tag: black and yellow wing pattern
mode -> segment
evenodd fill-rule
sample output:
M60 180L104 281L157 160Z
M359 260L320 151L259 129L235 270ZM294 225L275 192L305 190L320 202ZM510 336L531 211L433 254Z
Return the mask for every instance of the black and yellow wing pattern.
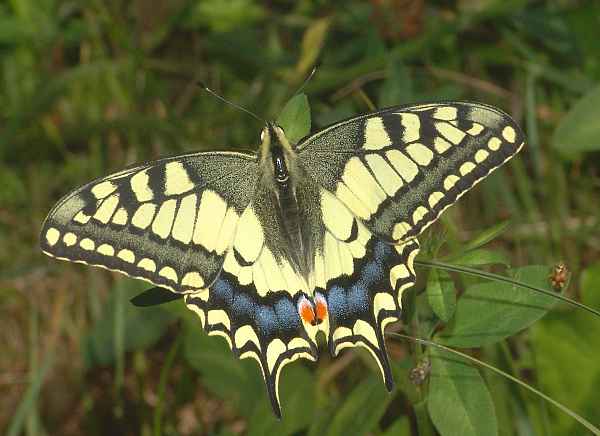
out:
M377 360L387 387L391 390L392 380L383 335L386 324L400 318L402 292L415 284L414 259L418 253L419 245L416 237L473 186L516 154L524 144L524 136L517 124L505 113L491 106L465 102L442 103L395 107L343 121L326 128L303 140L297 147L298 158L309 179L315 182L326 195L322 196L321 207L327 235L338 235L338 246L333 248L325 242L315 252L316 263L332 264L336 256L341 264L345 255L341 242L349 232L351 219L359 223L367 247L344 274L334 268L318 286L322 288L329 312L328 342L334 356L340 349L358 345L367 348Z
M525 138L511 117L493 107L473 103L450 102L390 108L337 123L291 145L279 127L265 128L258 154L211 152L190 154L142 164L90 183L68 194L53 208L42 227L41 249L50 256L115 270L183 295L186 306L196 312L206 332L224 337L237 357L255 359L260 365L275 414L280 415L278 379L284 365L299 358L317 359L317 333L323 331L333 356L346 347L364 346L377 360L388 390L394 385L383 336L386 325L400 318L402 292L416 283L413 262L420 248L416 237L463 194L519 151Z

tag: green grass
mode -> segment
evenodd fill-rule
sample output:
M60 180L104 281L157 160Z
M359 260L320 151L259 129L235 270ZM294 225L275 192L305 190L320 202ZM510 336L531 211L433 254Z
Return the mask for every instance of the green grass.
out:
M469 422L461 434L484 434L480 427L501 435L586 435L580 422L512 382L443 352L389 336L387 342L398 386L391 395L386 394L376 366L366 352L349 350L332 360L324 349L317 364L297 362L287 367L280 378L284 419L274 420L255 361L235 359L222 339L204 336L195 316L178 301L154 308L135 308L127 301L148 286L107 272L48 259L39 252L37 240L41 222L54 203L74 187L133 163L194 150L256 148L262 123L212 98L197 85L199 81L266 119L275 119L316 64L317 72L304 89L310 104L313 129L375 107L444 99L476 100L497 106L512 114L527 132L528 144L519 156L468 194L420 239L424 247L421 260L431 259L506 275L547 291L550 266L563 259L573 273L563 295L600 310L600 44L600 7L596 2L507 0L348 2L344 9L331 0L267 3L250 0L108 1L11 0L0 5L0 339L0 432L30 435L346 434L350 431L380 435L454 435L460 423ZM600 319L587 312L509 284L458 273L420 269L417 287L407 296L404 333L450 345L525 382L596 426L600 389ZM421 385L412 384L408 373L423 359L431 359L431 374ZM307 124L301 111L287 117Z

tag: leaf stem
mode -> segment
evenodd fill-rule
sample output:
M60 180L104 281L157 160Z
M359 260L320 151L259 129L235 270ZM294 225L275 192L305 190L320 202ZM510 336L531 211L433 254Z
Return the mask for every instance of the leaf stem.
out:
M415 260L415 265L428 268L435 268L472 275L492 280L500 281L524 288L532 290L562 301L573 306L583 309L599 317L600 317L600 311L587 306L582 303L576 301L557 293L522 282L513 279L505 276L463 266L454 265L432 260Z

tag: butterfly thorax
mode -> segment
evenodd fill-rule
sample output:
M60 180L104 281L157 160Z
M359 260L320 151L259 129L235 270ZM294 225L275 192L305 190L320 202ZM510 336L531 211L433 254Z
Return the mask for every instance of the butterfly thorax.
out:
M293 261L297 270L304 278L308 277L309 263L306 255L307 251L305 242L307 236L300 218L300 209L296 195L297 169L295 152L281 128L274 124L268 123L261 136L260 160L263 172L262 183L267 187L277 211L281 226L281 231L286 247L287 254Z

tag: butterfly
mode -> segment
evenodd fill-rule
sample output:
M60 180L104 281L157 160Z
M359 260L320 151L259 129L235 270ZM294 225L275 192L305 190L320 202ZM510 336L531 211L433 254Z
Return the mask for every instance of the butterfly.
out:
M196 313L207 334L223 336L237 357L256 359L261 370L275 415L281 416L278 387L282 367L298 358L317 360L317 335L322 332L333 357L346 347L363 346L376 360L388 391L393 388L392 373L384 341L385 326L400 319L403 292L415 284L414 260L420 250L417 237L468 190L515 155L524 145L524 133L506 113L487 105L463 101L393 107L337 122L292 144L279 124L268 122L262 130L256 153L224 152L197 152L145 163L90 182L66 195L49 213L41 231L41 250L51 257L107 268L143 280L182 296L187 307Z

